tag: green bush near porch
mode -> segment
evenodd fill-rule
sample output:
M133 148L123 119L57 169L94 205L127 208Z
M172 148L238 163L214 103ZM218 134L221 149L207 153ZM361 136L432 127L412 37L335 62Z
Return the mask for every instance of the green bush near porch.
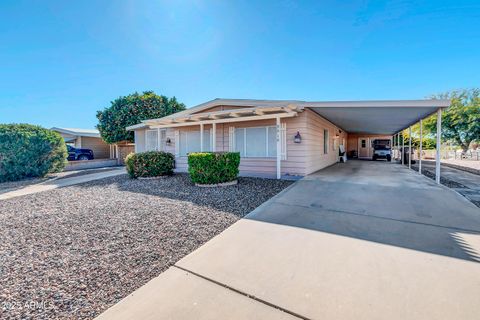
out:
M236 180L239 173L240 153L236 152L202 152L198 153L190 153L188 156L189 173L192 181L199 184L215 184L228 182Z
M175 163L175 158L173 154L167 152L157 151L148 151L150 152L136 153L131 153L126 157L125 161L127 172L131 178L146 177L154 177L168 175L172 175Z

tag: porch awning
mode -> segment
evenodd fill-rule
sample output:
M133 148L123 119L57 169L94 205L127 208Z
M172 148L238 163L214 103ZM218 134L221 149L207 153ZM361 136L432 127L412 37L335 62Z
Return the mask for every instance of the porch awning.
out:
M143 123L151 128L177 127L201 124L226 123L231 122L236 122L257 120L281 118L292 117L296 116L300 108L292 104L282 106L264 106L248 107L236 109L202 113L186 115L182 115L165 118L146 120Z

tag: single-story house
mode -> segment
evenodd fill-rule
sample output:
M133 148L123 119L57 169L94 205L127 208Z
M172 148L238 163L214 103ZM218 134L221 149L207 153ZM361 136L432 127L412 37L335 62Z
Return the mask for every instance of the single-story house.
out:
M50 129L57 132L62 136L66 143L73 147L78 148L90 149L93 151L95 159L105 159L114 158L112 147L110 145L103 141L98 130L94 129L63 128L54 127Z
M266 176L279 178L286 175L304 176L331 165L339 161L339 149L342 144L347 153L355 153L361 158L371 157L371 141L378 138L390 139L392 146L398 139L392 138L401 131L437 111L449 106L450 101L444 100L350 101L317 102L286 100L216 99L159 119L148 119L127 128L135 132L135 152L154 150L168 151L176 155L176 171L184 171L188 170L187 153L201 151L239 151L241 156L240 175Z

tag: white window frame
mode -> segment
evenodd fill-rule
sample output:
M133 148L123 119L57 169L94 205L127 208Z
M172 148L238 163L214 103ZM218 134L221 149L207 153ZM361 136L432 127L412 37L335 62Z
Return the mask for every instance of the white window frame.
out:
M256 126L252 127L248 126L250 127L235 127L234 130L234 135L233 140L235 141L237 133L237 130L243 130L243 141L244 143L243 158L263 158L272 159L276 158L276 155L270 156L268 156L269 152L269 148L268 143L269 143L268 134L269 128L272 128L277 131L276 126ZM248 156L247 149L247 136L246 134L247 130L245 129L257 129L259 128L264 128L266 133L265 152L266 156ZM232 149L235 150L235 148Z

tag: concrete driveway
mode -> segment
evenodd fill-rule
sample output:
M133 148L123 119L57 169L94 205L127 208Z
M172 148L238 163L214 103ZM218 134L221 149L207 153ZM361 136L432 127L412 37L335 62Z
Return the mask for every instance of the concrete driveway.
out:
M480 302L480 210L460 195L400 165L383 162L351 161L328 168L299 181L263 205L197 250L184 258L166 272L144 286L102 315L100 319L227 319L395 319L478 319Z

